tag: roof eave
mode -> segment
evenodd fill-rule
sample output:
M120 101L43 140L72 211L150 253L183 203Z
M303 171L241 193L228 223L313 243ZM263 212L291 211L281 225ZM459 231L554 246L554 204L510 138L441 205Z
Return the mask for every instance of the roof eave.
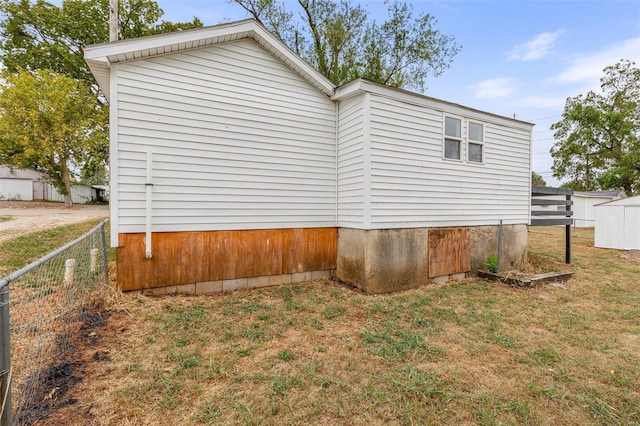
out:
M83 48L84 57L105 95L109 98L109 76L111 64L146 58L243 39L253 39L274 56L281 60L291 69L312 85L328 96L333 96L335 87L326 77L316 70L291 50L280 40L269 32L263 25L252 19L195 29L138 38L117 41L87 46Z
M503 123L529 130L530 131L536 124L469 107L463 105L398 88L371 81L363 78L359 78L336 88L335 94L330 98L335 101L341 101L364 92L368 92L408 102L432 106L446 106L450 108L462 110L487 117L492 117Z

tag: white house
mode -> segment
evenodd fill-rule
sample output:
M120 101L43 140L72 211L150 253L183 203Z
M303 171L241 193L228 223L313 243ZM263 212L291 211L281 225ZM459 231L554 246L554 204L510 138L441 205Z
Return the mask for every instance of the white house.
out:
M58 192L54 186L46 182L46 176L42 173L35 170L12 168L0 164L0 200L14 200L27 201L40 200L56 202L64 202L64 196ZM71 190L72 202L76 204L82 204L97 200L97 189L86 185L72 185Z
M636 196L603 203L595 206L595 247L634 250L640 250L640 196Z
M119 284L123 289L154 288L202 293L296 281L333 274L368 291L383 292L425 284L429 279L464 274L481 265L496 249L497 223L504 221L506 263L519 261L526 244L526 229L530 216L530 157L532 124L359 79L337 88L253 19L210 27L85 47L85 58L110 103L111 243L117 250Z

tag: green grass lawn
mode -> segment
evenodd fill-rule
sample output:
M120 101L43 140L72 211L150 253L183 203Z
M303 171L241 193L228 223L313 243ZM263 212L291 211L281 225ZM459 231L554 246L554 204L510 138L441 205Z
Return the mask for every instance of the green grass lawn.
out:
M139 293L113 294L109 302L111 317L108 328L97 332L106 338L85 357L81 380L70 391L78 402L65 408L74 424L99 425L297 424L344 425L406 424L561 425L576 424L629 425L640 424L640 257L624 252L593 248L593 229L573 232L574 276L563 289L544 286L533 289L518 289L473 278L387 295L369 295L336 283L323 281L202 297L147 297ZM563 269L563 228L532 228L529 232L528 262L545 269ZM0 244L2 263L15 245ZM28 241L10 243L28 247Z
M113 308L127 311L121 318L124 329L119 347L108 347L110 359L98 367L111 373L86 379L80 393L91 402L91 414L96 424L261 424L512 424L553 425L582 424L638 424L640 417L640 261L625 258L625 252L593 249L593 230L580 230L573 236L575 277L562 289L547 286L526 290L470 278L461 282L436 285L390 295L367 295L336 283L318 282L205 297L147 297L134 293L124 295ZM563 230L559 228L538 228L530 230L529 258L540 264L563 266Z
M47 230L30 233L0 243L0 277L7 275L18 270L32 262L79 237L90 230L102 221L100 220L89 220L89 221L52 228Z

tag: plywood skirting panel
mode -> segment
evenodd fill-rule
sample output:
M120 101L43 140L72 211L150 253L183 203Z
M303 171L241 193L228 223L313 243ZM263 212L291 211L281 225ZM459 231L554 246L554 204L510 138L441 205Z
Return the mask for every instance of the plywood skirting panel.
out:
M469 228L431 228L428 232L428 238L429 278L467 272L471 270L471 258Z
M119 234L119 246L117 250L117 270L118 284L123 291L193 283L285 274L332 269L336 268L337 228L311 228L305 229L254 230L152 233L152 259L145 259L144 233Z

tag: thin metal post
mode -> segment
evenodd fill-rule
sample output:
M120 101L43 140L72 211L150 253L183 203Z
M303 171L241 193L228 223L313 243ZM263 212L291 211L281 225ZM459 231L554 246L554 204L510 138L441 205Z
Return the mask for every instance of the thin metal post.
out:
M500 273L501 264L502 248L503 223L503 222L502 218L499 222L498 244L498 250L497 248L498 253L497 258L497 273Z
M1 413L0 418L0 426L11 426L12 422L11 380L10 336L9 295L9 288L7 284L0 289L0 409Z
M101 238L102 249L103 255L103 264L105 279L105 283L108 287L109 283L108 260L107 256L106 233L106 221L102 221L100 232Z
M565 226L565 263L570 265L571 261L571 224ZM569 211L572 209L568 202L564 210ZM571 201L571 195L566 195L566 201Z

